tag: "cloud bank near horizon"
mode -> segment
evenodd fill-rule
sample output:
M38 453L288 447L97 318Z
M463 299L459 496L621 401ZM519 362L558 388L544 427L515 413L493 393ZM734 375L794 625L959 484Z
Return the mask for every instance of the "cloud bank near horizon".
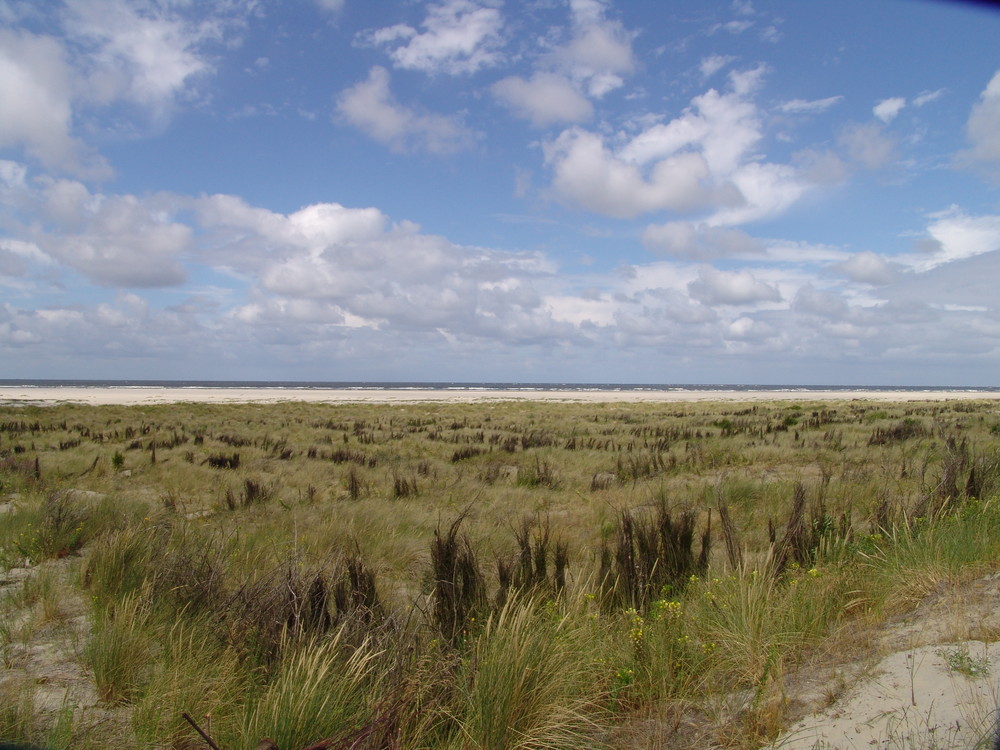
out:
M1000 358L1000 317L994 279L1000 278L1000 69L956 67L955 73L979 82L960 96L955 76L882 83L885 95L869 98L853 67L810 89L791 81L788 46L801 26L748 4L714 3L702 18L691 4L660 36L608 1L574 0L553 8L454 0L402 7L388 25L349 2L317 3L285 16L263 2L216 2L193 6L113 0L66 0L41 9L5 4L0 15L0 111L0 187L0 345L3 377L171 377L175 378L995 384ZM267 131L256 152L276 151L274 162L199 179L191 143L250 127ZM273 173L284 158L329 174L297 189L298 203L281 188L302 172ZM327 78L307 58L339 38L345 62ZM229 93L232 80L243 81L247 102ZM326 172L319 154L340 167Z

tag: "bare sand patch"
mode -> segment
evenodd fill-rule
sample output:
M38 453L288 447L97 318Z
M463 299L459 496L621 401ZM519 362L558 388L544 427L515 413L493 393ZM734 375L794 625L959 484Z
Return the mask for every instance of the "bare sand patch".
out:
M992 748L1000 699L1000 644L995 641L1000 629L1000 574L994 573L966 584L944 587L927 597L914 611L891 620L876 635L873 652L861 662L836 664L835 678L823 673L812 687L812 710L789 728L770 748L785 750L868 750L872 748L920 749Z

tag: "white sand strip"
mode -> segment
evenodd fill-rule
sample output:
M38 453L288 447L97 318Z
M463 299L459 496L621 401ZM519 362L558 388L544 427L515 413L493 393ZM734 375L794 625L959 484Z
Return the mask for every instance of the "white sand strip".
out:
M290 402L339 403L386 403L431 402L475 403L499 401L533 401L617 403L669 403L731 401L743 402L784 401L806 402L838 400L866 400L882 402L1000 399L1000 392L911 390L903 391L844 390L832 391L725 391L721 390L647 391L623 390L505 390L473 389L447 390L415 389L234 388L108 387L32 387L0 386L0 404L26 403L51 405L61 403L81 403L91 405L146 405L189 402L212 403L267 403Z

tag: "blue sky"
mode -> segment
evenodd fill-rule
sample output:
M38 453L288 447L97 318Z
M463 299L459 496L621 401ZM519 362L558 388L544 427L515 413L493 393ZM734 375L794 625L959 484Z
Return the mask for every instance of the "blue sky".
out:
M0 377L920 385L1000 385L1000 13L985 5L924 0L707 1L612 0L198 0L0 0Z

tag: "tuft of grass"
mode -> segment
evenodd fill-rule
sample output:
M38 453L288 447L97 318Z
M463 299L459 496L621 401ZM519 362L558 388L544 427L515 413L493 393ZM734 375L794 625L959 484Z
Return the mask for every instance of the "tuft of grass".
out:
M177 622L163 640L163 649L157 664L152 670L143 695L136 703L132 716L132 727L141 746L154 747L164 743L173 748L202 748L204 743L195 740L191 728L181 717L184 712L197 717L209 717L208 721L217 728L234 726L245 702L248 686L256 683L254 674L241 666L236 654L230 649L220 649L207 628L197 623Z
M305 641L290 645L273 679L248 703L234 742L248 747L267 736L279 747L296 748L355 730L365 722L383 687L380 653L367 642L352 648L342 642L340 630L328 638Z
M531 598L512 596L498 612L491 615L472 647L471 654L463 662L457 682L462 710L456 718L457 730L450 747L513 750L522 748L597 747L600 726L601 706L605 700L604 684L594 660L580 657L586 643L585 632L578 623L548 607L539 608Z
M7 680L0 684L0 741L15 743L30 743L36 738L38 717L34 704L34 686L26 681Z
M150 667L153 663L156 638L152 628L150 603L146 592L127 594L116 606L98 610L95 614L91 638L84 650L84 658L92 673L99 697L107 703L131 703L139 697L148 682Z

